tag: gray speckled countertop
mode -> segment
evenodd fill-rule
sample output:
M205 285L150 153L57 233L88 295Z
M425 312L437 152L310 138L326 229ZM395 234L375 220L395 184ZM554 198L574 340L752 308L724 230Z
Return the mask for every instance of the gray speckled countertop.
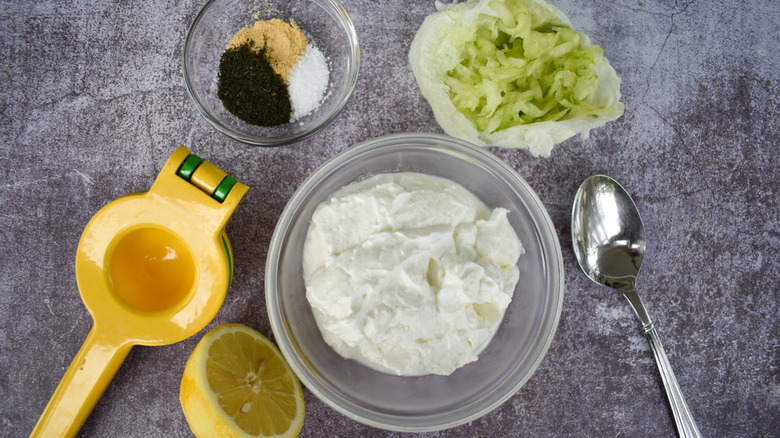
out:
M599 171L614 176L632 193L644 218L649 242L639 286L701 432L708 437L780 436L780 222L777 203L780 196L780 3L773 1L554 0L578 28L600 45L621 77L625 116L582 139L576 137L554 148L551 158L533 158L526 151L490 148L528 180L547 207L559 234L566 268L566 295L558 332L538 371L516 395L491 413L471 423L426 437L517 436L674 436L675 428L652 356L630 308L621 296L595 285L579 272L571 248L569 217L573 193L584 178ZM149 1L0 1L0 437L27 436L93 323L78 295L73 263L81 230L100 207L126 193L147 189L174 148L181 143L253 188L227 226L235 253L235 277L225 304L211 325L239 321L271 336L263 295L265 253L277 219L296 187L323 162L357 142L385 134L412 131L441 132L414 81L406 57L410 41L425 16L434 11L433 0L342 1L356 27L361 46L361 75L353 97L340 117L321 133L297 145L273 149L252 148L235 142L213 130L196 111L184 90L180 58L185 30L203 2L187 0ZM178 401L178 386L186 360L202 334L166 347L134 347L82 429L81 437L185 437L191 435ZM356 423L333 411L307 391L304 436L399 436Z

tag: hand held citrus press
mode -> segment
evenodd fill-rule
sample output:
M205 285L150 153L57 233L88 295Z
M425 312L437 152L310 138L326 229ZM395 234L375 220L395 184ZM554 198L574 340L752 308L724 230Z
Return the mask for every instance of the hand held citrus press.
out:
M83 345L71 363L30 436L75 436L133 345L164 345L178 342L198 332L212 320L223 303L232 278L232 250L225 231L226 223L249 189L212 164L197 157L182 145L168 159L149 191L129 194L110 203L97 212L84 229L78 246L75 265L77 282L81 297L93 319L94 324Z

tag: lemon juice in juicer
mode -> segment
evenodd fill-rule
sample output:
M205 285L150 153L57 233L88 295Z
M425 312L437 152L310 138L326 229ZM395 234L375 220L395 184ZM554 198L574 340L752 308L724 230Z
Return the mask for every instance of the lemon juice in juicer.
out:
M72 436L76 434L133 345L164 345L180 341L198 332L212 320L223 303L232 278L232 250L225 231L226 223L249 188L212 164L191 153L184 147L179 147L166 162L149 191L132 193L110 203L97 212L86 226L79 242L76 258L76 277L81 297L94 321L94 325L49 402L32 433L33 437Z

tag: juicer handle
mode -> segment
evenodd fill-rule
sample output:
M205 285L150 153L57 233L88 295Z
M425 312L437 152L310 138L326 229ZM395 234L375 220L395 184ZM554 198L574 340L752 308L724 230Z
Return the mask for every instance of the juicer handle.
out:
M32 432L31 437L71 437L75 436L124 360L132 347L129 343L116 344L93 327L63 377Z

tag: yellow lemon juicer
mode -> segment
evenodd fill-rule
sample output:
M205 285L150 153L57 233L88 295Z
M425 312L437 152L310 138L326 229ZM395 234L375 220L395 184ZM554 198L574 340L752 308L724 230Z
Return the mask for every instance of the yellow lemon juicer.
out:
M249 189L212 164L192 154L184 147L179 147L167 161L149 191L129 194L110 203L97 212L85 228L79 242L75 264L77 284L83 301L94 321L94 325L48 403L31 436L75 436L133 345L165 345L180 341L198 332L210 322L223 304L232 276L232 250L225 231L225 224Z

